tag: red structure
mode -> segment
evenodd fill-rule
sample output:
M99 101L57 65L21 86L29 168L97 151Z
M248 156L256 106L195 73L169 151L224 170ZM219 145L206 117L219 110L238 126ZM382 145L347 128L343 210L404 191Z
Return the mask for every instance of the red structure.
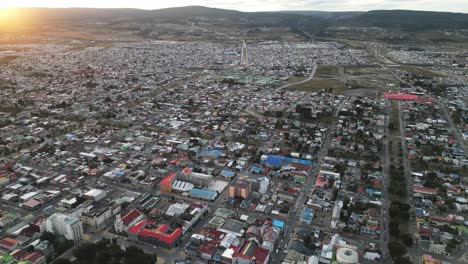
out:
M182 235L183 231L182 228L178 228L173 231L169 233L170 227L164 223L160 225L155 229L150 228L150 226L154 226L156 224L150 220L142 220L137 223L128 229L129 235L136 237L140 240L150 243L158 245L169 248L174 246L178 240Z
M398 100L410 100L414 101L419 99L419 96L411 94L397 93L384 93L384 97L385 99Z
M163 192L170 193L172 190L172 184L176 179L177 175L176 173L172 173L168 175L165 178L160 181L160 191Z

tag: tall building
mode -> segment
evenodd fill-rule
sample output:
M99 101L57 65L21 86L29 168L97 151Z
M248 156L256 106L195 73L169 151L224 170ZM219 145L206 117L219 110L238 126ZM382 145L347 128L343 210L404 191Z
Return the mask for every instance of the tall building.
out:
M241 197L245 199L249 196L252 190L251 183L250 181L240 179L234 182L233 182L229 188L229 194L230 198L237 198Z
M75 217L71 217L66 215L57 213L47 218L45 227L46 231L58 235L64 236L68 240L72 240L75 244L80 242L83 238L83 230L82 223L80 219Z

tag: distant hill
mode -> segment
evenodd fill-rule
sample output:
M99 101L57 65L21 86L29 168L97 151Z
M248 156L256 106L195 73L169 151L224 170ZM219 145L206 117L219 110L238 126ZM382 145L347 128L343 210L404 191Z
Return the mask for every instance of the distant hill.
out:
M266 21L272 21L277 20L276 24L286 21L305 19L305 16L299 16L292 14L288 14L261 12L244 12L199 6L188 6L186 7L181 7L152 10L130 9L116 9L84 8L22 8L18 11L31 19L41 20L46 22L61 21L74 21L79 20L83 21L92 20L97 20L101 21L126 19L135 21L151 19L159 20L160 19L181 20L189 18L201 17L209 19L247 20Z
M22 8L19 12L23 13L23 17L29 21L33 21L36 25L51 24L57 27L71 25L84 25L96 23L114 25L116 29L121 24L127 23L135 26L144 25L146 27L160 23L185 23L192 18L203 19L207 23L212 22L218 26L237 27L245 29L264 27L289 27L294 32L301 34L303 30L314 35L330 27L343 26L376 27L381 27L393 30L418 31L445 29L468 29L468 14L456 13L395 10L381 10L365 12L337 12L303 11L261 12L244 12L198 6L181 7L153 10L125 9L66 8Z
M408 31L419 31L443 29L468 29L468 14L460 13L438 12L419 11L397 10L377 10L375 11L369 11L345 20L341 21L341 24L346 25L352 25L368 27L379 27L391 29L396 29Z
M316 11L281 11L276 13L293 14L295 14L307 16L311 16L323 19L330 20L336 20L352 18L359 15L360 15L366 12L362 12L358 11L340 12Z

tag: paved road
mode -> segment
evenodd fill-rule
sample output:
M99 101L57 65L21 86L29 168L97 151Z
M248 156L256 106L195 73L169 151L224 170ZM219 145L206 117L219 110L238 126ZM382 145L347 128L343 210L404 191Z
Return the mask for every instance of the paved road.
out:
M406 199L406 203L410 205L410 216L414 212L414 208L413 197L411 186L412 186L411 170L411 166L408 157L408 150L406 142L405 130L404 129L405 125L402 114L402 102L398 102L398 108L400 128L401 145L403 150L403 158L404 174L406 179L407 189L408 194ZM408 249L409 254L413 262L415 263L420 260L422 256L422 252L419 246L416 245ZM410 220L408 224L408 234L416 234L417 232L416 222L411 220Z
M305 79L304 80L293 83L289 83L282 86L277 89L280 89L289 88L294 86L297 85L305 83L312 80L315 76L318 66L319 65L315 65L308 77Z
M446 117L446 119L448 122L449 123L452 134L457 138L457 141L463 149L466 156L468 153L468 149L466 145L463 137L459 130L455 125L451 117L451 115L446 106L446 103L444 99L442 102L437 100L434 98L433 98L435 102L439 104L442 110Z
M327 155L329 146L331 142L331 134L330 129L327 133L326 138L322 147L317 155L317 159L313 166L310 176L305 186L301 191L298 196L288 219L285 220L285 227L283 231L282 243L277 246L278 252L274 257L270 263L281 263L286 256L285 250L287 250L290 241L294 233L294 230L299 227L304 227L313 228L309 225L304 226L299 220L300 215L305 204L307 200L315 181L315 177L319 170L323 158ZM337 116L345 101L342 101L336 110L335 115Z
M387 100L385 108L385 122L384 141L382 157L383 166L382 181L382 185L384 186L382 196L382 207L381 205L382 224L383 232L381 232L381 245L382 254L381 263L389 263L386 242L389 241L388 218L389 218L388 214L390 205L390 203L387 189L389 185L389 175L390 177L389 168L390 163L389 144L389 136L390 138L389 129L389 121L391 110L391 103Z

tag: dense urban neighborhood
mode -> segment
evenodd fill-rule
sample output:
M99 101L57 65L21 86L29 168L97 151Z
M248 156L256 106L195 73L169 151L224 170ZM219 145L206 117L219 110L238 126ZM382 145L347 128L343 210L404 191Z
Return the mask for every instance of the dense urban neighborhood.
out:
M281 40L246 40L229 38L229 41L107 40L106 44L75 39L59 43L20 43L0 44L0 264L89 263L229 263L249 264L288 263L332 264L375 263L468 263L468 158L468 50L429 46L416 49L410 45L308 39L291 41Z

